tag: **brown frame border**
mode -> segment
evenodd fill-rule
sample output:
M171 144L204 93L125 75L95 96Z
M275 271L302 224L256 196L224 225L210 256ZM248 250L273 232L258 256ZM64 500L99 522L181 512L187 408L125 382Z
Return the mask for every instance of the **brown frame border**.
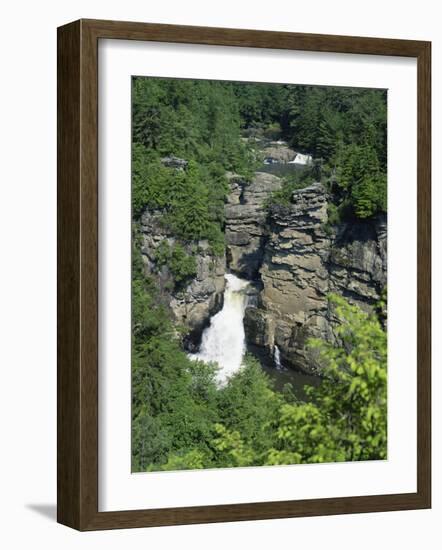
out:
M58 397L57 514L58 522L80 530L91 530L338 514L429 508L431 504L431 267L430 249L431 237L431 42L217 28L91 20L79 20L58 28L58 366ZM98 512L98 191L98 74L98 42L100 38L298 50L327 52L416 57L418 67L418 197L418 318L417 437L418 445L416 493L290 501L109 512Z

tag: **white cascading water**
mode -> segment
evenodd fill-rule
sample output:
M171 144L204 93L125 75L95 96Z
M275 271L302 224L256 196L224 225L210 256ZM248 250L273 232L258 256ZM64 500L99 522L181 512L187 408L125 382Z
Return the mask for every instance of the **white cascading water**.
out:
M241 279L232 274L226 274L226 287L224 293L224 301L223 308L211 318L210 326L204 330L199 353L189 355L192 359L196 359L206 362L216 362L220 368L217 378L220 384L225 383L228 377L239 369L246 349L243 321L247 297L244 291L250 282Z
M289 164L309 165L312 163L312 156L310 155L306 155L301 153L297 153L295 157L292 161L289 162Z
M282 370L282 365L280 355L280 351L277 345L274 346L273 355L275 367L279 370Z

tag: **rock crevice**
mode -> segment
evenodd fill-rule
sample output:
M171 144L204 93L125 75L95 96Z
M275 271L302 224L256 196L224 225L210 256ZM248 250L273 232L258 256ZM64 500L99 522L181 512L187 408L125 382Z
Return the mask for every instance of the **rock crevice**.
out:
M281 179L271 174L261 172L257 172L253 180L249 183L239 176L233 174L229 174L229 182L230 190L225 208L225 233L227 262L230 270L238 275L251 280L256 278L262 262L263 250L267 237L267 216L266 201L271 193L281 188Z

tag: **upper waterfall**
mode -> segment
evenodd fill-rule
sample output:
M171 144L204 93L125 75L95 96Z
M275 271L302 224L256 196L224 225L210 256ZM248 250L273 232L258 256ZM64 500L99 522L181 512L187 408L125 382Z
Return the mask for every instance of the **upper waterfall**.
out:
M289 162L289 164L310 165L312 164L313 160L312 161L312 156L307 154L297 153L294 159Z
M226 274L226 287L224 293L224 301L223 308L212 318L209 326L203 332L201 345L198 353L190 355L191 358L201 360L205 362L216 362L220 368L217 378L220 383L225 382L228 377L239 369L246 349L243 321L247 298L245 290L249 282L231 274Z

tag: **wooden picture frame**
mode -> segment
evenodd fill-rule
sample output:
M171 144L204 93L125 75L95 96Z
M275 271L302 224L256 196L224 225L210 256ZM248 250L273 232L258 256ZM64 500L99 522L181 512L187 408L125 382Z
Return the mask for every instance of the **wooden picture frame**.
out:
M93 20L80 20L58 28L58 461L58 522L79 530L92 530L339 514L427 508L431 507L431 459L430 302L431 298L430 259L431 80L431 46L430 42L372 38L322 35ZM206 506L107 512L98 512L98 169L98 43L99 39L115 39L308 51L412 57L417 59L418 75L418 159L417 182L418 235L417 404L417 493L411 493Z

